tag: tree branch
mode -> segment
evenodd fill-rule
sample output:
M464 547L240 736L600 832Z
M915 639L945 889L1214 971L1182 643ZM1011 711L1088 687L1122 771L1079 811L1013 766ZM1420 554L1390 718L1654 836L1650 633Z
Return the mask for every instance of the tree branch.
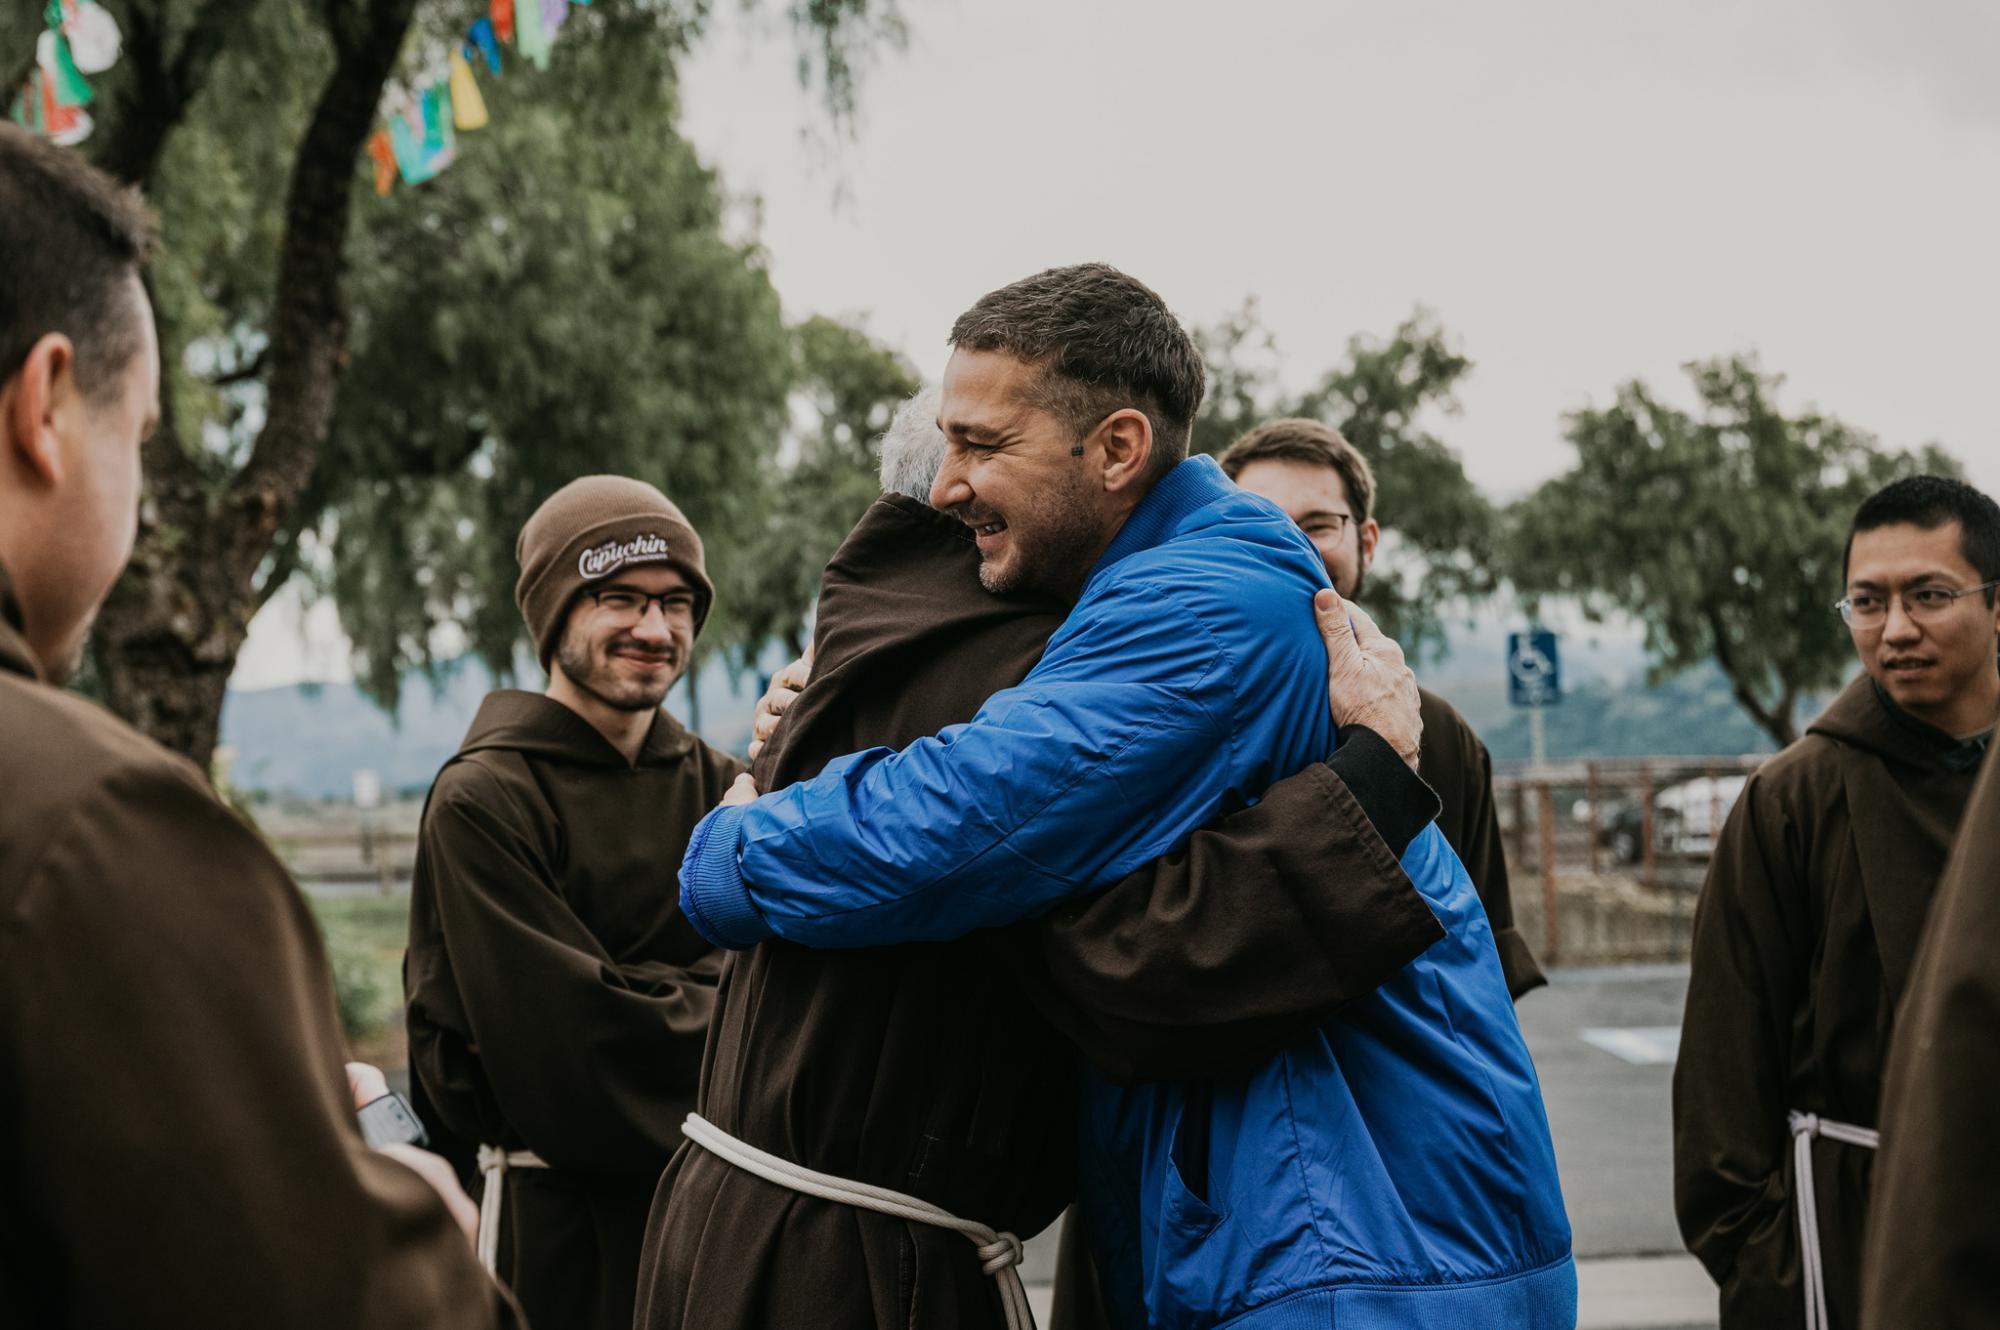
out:
M413 17L416 0L367 0L347 33L335 32L336 59L299 146L288 193L270 331L267 417L245 465L230 484L225 511L232 522L230 560L237 575L250 580L310 479L331 420L346 342L346 317L342 289L356 160L374 124L381 94Z
M226 387L254 380L262 376L268 364L268 347L259 351L246 363L207 380L213 387Z
M166 143L207 81L215 62L233 34L246 19L256 0L210 0L196 16L178 53L169 60L164 41L163 5L133 4L128 11L121 58L133 69L106 136L96 146L94 161L115 177L150 190Z
M1787 746L1796 738L1791 721L1791 705L1789 697L1781 710L1775 712L1766 708L1754 693L1748 680L1741 677L1736 664L1734 652L1718 609L1711 603L1703 609L1703 614L1710 630L1715 658L1731 681L1733 696L1759 726L1772 736L1781 747Z

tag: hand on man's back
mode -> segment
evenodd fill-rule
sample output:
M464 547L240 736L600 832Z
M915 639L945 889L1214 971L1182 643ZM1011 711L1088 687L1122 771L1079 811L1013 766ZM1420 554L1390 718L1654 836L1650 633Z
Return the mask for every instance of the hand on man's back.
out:
M1413 770L1417 770L1422 729L1416 680L1398 643L1381 632L1364 610L1328 589L1321 589L1314 598L1314 612L1328 652L1330 704L1336 727L1365 726L1386 741Z

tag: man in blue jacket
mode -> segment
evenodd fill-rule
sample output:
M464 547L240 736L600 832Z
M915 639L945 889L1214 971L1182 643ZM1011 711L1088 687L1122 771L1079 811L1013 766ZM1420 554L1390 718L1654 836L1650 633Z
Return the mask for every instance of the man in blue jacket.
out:
M940 418L951 448L931 501L975 530L988 590L1060 595L1075 607L1023 684L993 696L974 719L904 749L860 752L771 797L741 788L697 829L681 873L686 916L717 945L739 949L773 937L822 949L944 939L1034 916L1180 847L1197 827L1332 751L1334 738L1321 691L1325 654L1306 600L1326 585L1321 560L1280 511L1233 488L1210 459L1185 457L1204 378L1199 354L1159 297L1121 272L1096 264L1047 271L985 296L954 325ZM1433 826L1411 843L1402 863L1448 935L1314 1036L1246 1075L1193 1084L1089 1085L1084 1112L1084 1209L1111 1310L1134 1327L1571 1327L1575 1313L1574 1269L1545 1115L1482 908L1463 869ZM787 1177L785 1162L753 1158L694 1123L696 1140L740 1165ZM839 1178L788 1182L842 1193Z

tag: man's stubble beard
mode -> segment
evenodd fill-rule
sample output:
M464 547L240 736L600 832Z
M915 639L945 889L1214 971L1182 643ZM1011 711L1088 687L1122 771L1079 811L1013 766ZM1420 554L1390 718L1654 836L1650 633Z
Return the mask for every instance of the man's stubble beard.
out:
M666 679L656 688L628 684L618 691L613 691L614 668L608 660L601 666L593 660L587 648L564 641L558 646L557 661L565 674L576 688L613 709L630 712L656 711L680 676L678 671Z
M1042 592L1074 597L1104 543L1097 514L1092 510L1080 470L1065 471L1061 486L1030 512L1027 526L1010 519L1009 528L1014 534L1015 562L1005 574L983 559L978 573L983 587L994 594ZM1026 534L1033 543L1021 540Z

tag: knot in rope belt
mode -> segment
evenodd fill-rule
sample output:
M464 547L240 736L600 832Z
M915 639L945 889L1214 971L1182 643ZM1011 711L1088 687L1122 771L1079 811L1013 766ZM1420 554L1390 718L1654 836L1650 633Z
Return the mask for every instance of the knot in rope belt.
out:
M1012 1233L1000 1232L975 1221L961 1219L926 1201L887 1189L814 1171L744 1143L695 1114L690 1114L681 1128L685 1137L725 1162L792 1191L910 1221L958 1232L973 1243L982 1261L982 1272L996 1280L1009 1330L1035 1330L1033 1315L1018 1269L1024 1250L1022 1241Z
M476 1163L484 1179L476 1247L478 1258L489 1274L497 1273L497 1252L505 1188L505 1174L512 1169L546 1169L550 1166L532 1151L508 1151L492 1145L480 1145Z
M1794 1144L1794 1184L1801 1248L1806 1330L1824 1330L1830 1323L1827 1311L1811 1149L1813 1139L1822 1137L1872 1150L1879 1148L1879 1132L1792 1110L1787 1118Z

